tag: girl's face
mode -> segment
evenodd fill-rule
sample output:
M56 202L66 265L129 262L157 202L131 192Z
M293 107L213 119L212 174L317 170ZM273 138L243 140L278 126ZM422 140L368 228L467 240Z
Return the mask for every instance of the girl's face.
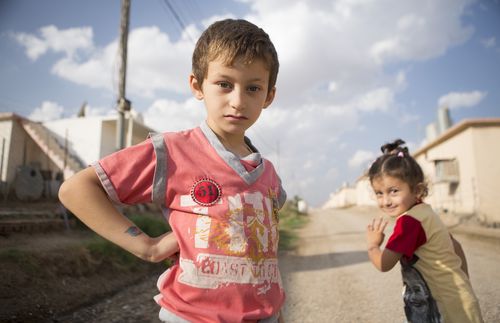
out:
M376 177L372 181L372 187L375 193L378 205L383 212L392 217L396 217L404 213L418 202L420 193L412 190L407 183L397 178L385 175Z

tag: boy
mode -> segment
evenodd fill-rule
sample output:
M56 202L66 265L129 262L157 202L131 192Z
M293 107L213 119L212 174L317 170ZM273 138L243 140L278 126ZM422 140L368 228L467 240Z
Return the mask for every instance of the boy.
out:
M204 101L207 112L207 119L200 127L176 133L165 133L108 156L69 179L62 185L59 195L65 206L96 232L141 258L150 261L160 261L179 251L179 260L158 279L160 294L154 298L161 307L160 320L167 322L276 322L285 299L277 262L278 228L277 213L286 200L286 194L272 164L263 158L245 135L245 131L258 119L262 110L271 104L275 95L275 86L279 65L276 51L267 34L260 28L244 20L227 20L214 23L202 34L195 47L189 84L195 98ZM173 231L156 238L149 237L115 209L110 202L129 204L150 202L159 198L166 209L166 214Z

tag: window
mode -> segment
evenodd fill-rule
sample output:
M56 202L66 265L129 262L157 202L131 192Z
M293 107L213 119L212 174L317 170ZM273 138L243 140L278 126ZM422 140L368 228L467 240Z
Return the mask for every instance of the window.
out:
M449 159L445 160L434 160L435 168L436 182L442 182L459 183L459 174L458 163L456 159Z

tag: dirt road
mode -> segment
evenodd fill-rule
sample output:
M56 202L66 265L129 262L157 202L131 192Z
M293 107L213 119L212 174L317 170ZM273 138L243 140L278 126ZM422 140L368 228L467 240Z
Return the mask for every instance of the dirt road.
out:
M285 308L286 322L359 322L381 323L405 321L401 293L401 279L398 265L388 273L379 273L369 262L365 249L365 234L364 229L373 216L378 214L374 209L340 209L312 212L310 224L301 231L302 242L300 247L295 253L279 259L288 298ZM500 318L500 273L498 269L500 264L500 237L488 238L478 235L464 234L458 230L452 234L461 242L467 257L473 287L479 299L485 322L498 322ZM391 228L387 228L386 233L391 232Z
M404 315L401 296L401 279L398 267L387 273L380 273L369 263L365 249L364 227L378 211L357 209L314 211L310 216L310 223L300 231L300 247L295 251L282 254L280 258L280 266L287 296L284 314L286 322L340 322L367 322L371 323L404 322ZM497 322L500 318L500 306L498 302L500 298L500 255L497 250L500 245L500 238L484 238L480 236L465 235L458 232L454 235L462 244L467 256L471 278L483 312L485 322ZM152 298L156 291L155 285L156 277L150 277L104 301L61 318L57 322L158 322L157 315L158 309Z
M301 232L302 243L295 253L279 259L288 299L285 308L285 322L356 322L403 322L404 314L401 304L400 293L401 289L399 272L397 270L384 274L377 272L368 261L364 239L364 229L372 214L344 210L315 211L310 215L311 221Z

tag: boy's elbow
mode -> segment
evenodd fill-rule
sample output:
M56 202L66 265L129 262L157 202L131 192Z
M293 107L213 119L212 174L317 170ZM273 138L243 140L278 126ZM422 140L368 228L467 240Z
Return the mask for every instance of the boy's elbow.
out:
M67 182L63 182L60 187L58 191L58 195L59 201L63 204L65 204L65 202L67 199L68 194L69 190L67 187Z
M79 199L75 194L75 193L80 191L79 190L75 190L75 186L71 179L63 182L60 187L58 191L58 198L61 203L66 207Z

